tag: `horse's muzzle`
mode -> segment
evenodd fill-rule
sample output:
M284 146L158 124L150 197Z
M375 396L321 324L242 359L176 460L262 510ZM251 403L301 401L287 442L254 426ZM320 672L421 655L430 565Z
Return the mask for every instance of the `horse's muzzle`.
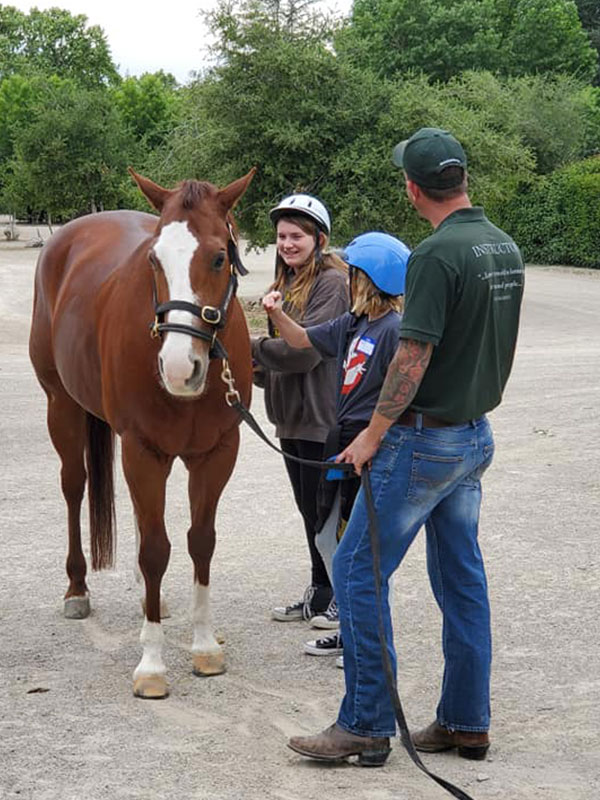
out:
M160 377L165 388L170 394L180 397L196 397L202 394L205 388L206 378L209 361L207 355L203 357L187 358L183 362L179 360L165 359L159 355L158 361Z

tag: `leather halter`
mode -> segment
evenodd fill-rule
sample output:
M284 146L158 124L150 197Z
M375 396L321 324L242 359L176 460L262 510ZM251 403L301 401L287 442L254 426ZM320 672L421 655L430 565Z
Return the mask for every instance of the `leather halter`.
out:
M205 305L201 306L181 300L170 300L164 303L158 303L156 280L153 273L153 301L155 317L153 322L149 324L152 338L160 338L164 332L175 332L182 333L210 342L209 358L227 358L227 354L222 344L217 337L218 332L224 328L227 321L226 317L229 306L236 293L238 284L238 275L245 276L248 272L240 258L237 244L231 224L227 222L230 239L229 237L227 248L230 265L230 276L224 298L219 307ZM210 331L204 330L182 323L171 323L163 321L164 315L171 310L178 310L187 311L211 327Z

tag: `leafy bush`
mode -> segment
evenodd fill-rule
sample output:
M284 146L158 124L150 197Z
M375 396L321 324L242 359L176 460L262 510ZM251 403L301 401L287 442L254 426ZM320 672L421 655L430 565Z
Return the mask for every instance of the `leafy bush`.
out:
M600 269L600 155L567 166L546 176L538 177L528 184L522 185L510 201L502 207L495 209L496 220L509 231L521 248L527 262L570 265Z

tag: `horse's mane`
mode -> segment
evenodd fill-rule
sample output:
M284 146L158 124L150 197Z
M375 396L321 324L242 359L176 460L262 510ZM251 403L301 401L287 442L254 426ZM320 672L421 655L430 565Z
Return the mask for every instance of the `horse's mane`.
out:
M181 200L183 208L187 210L191 210L201 203L207 196L215 192L215 187L210 183L205 181L187 180L180 184L179 188L181 193Z

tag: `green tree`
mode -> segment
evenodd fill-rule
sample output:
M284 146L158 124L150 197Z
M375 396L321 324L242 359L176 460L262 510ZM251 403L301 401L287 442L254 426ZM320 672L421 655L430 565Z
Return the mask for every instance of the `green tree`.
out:
M575 0L577 8L583 27L588 33L592 42L596 49L600 49L600 5L597 0Z
M33 102L39 98L41 80L34 80L21 75L14 75L0 82L0 167L12 155L14 134L17 127L27 124L30 108Z
M546 77L540 74L506 79L480 70L461 73L445 82L433 82L425 73L407 73L388 79L335 55L330 46L332 31L322 20L305 16L301 21L272 13L271 4L250 1L219 6L213 18L217 63L206 75L182 90L182 119L162 145L152 150L149 173L169 184L188 176L223 184L257 165L258 174L239 208L243 233L256 245L268 244L274 238L267 211L284 195L298 189L318 194L333 212L333 242L342 244L358 233L370 229L387 230L414 245L429 232L428 226L418 218L405 197L402 175L391 163L392 145L426 124L450 129L463 141L469 157L470 193L474 202L484 204L492 215L509 203L520 187L532 184L538 172L548 172L589 152L600 137L598 91L569 76Z
M588 35L592 45L595 49L599 57L600 55L600 5L597 0L575 0L582 24ZM600 83L600 66L596 76L596 84Z
M336 39L336 47L342 56L379 74L390 76L416 69L443 81L466 70L485 69L505 75L522 75L543 72L572 74L584 80L594 77L597 67L597 58L578 17L576 8L572 0L355 0L351 19Z
M258 173L240 207L246 232L258 243L270 241L272 234L267 212L284 194L301 189L321 194L333 152L355 137L387 102L387 91L371 77L364 79L359 70L343 65L330 48L331 31L322 17L305 15L274 15L269 5L257 2L243 2L235 4L221 4L210 20L217 41L215 52L218 64L209 74L185 89L184 121L170 137L164 160L154 173L168 180L182 175L205 178L217 183L225 183L257 165ZM323 199L330 204L336 202L337 188L330 184Z
M14 134L14 155L8 163L3 195L5 208L20 211L30 208L37 212L45 212L53 218L67 218L106 207L117 207L120 201L132 144L121 118L104 90L85 90L75 85L71 80L55 80L47 84L44 95L29 108L30 119L26 125L17 125Z
M382 76L391 76L413 70L423 71L443 81L462 71L472 69L495 69L502 57L501 46L502 37L495 20L494 0L355 0L350 20L336 39L336 49L345 57L362 66L370 68Z
M32 117L32 110L35 105L40 102L47 93L50 86L55 87L61 83L61 79L55 76L45 77L38 74L30 76L18 74L14 74L0 82L0 195L7 175L7 165L14 153L14 143L17 132L30 124Z
M70 78L89 89L116 83L120 80L117 70L112 60L105 34L99 26L88 26L86 15L73 15L65 10L54 8L44 11L33 8L29 14L24 14L13 7L0 5L0 79L16 73L31 73L36 72Z
M594 138L594 129L597 123L597 104L595 90L567 75L550 76L536 75L514 78L500 79L487 72L470 72L453 78L448 84L448 89L471 111L475 113L481 126L496 128L518 138L535 159L536 172L547 173L586 155L594 148L600 134L600 125Z
M369 228L389 230L415 243L427 230L405 201L401 173L390 164L391 146L423 125L449 126L467 142L475 169L474 189L480 201L501 201L515 184L533 174L536 159L517 132L503 127L496 115L486 116L463 101L456 86L430 85L425 75L389 81L333 55L322 19L289 29L257 2L219 8L213 27L217 42L218 65L203 79L186 88L183 121L169 138L168 146L157 151L153 174L167 182L182 177L200 177L222 184L256 166L259 171L240 208L244 233L257 245L273 240L268 211L283 195L298 189L317 193L333 211L333 240L340 243ZM511 100L491 75L495 89L507 107Z
M500 22L507 54L506 73L512 75L525 75L535 73L564 73L573 75L582 80L592 80L597 70L597 54L592 47L588 37L581 24L575 3L569 0L497 0L497 5L501 9Z
M177 92L177 82L172 75L160 71L155 73L146 73L139 77L127 77L113 91L114 101L129 129L137 140L150 148L156 146L175 124L179 107L179 100Z

